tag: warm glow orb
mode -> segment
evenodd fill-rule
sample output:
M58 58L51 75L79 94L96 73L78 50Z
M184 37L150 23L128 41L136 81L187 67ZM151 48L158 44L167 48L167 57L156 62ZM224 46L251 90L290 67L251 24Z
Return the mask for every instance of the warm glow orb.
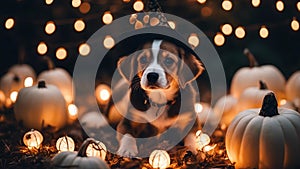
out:
M103 23L105 24L109 24L113 21L113 17L111 13L109 12L111 11L106 11L103 16L102 19Z
M144 3L142 1L138 0L133 4L133 6L134 10L138 12L142 11L144 8Z
M48 49L47 45L43 42L41 42L38 44L37 51L40 55L42 55L46 54Z
M104 47L107 49L111 49L115 44L115 42L112 36L108 35L109 36L106 36L103 42Z
M99 94L101 99L104 101L108 100L110 98L110 94L108 90L104 89L102 90L101 90Z
M211 8L207 6L206 6L202 8L201 11L201 15L205 17L211 16L213 11L212 8Z
M150 154L149 159L149 164L154 168L164 169L168 167L169 167L171 161L170 158L169 153L168 155L167 151L163 150L155 150Z
M26 77L24 81L24 86L26 87L30 87L34 84L32 83L34 82L32 77Z
M79 8L79 11L83 14L85 14L89 12L91 8L91 7L89 2L85 2L81 4Z
M251 2L253 6L254 7L258 7L260 4L260 0L252 0Z
M46 24L45 28L45 32L50 35L51 34L53 34L56 29L55 23L52 21L48 21Z
M222 32L226 35L230 35L232 33L233 29L231 25L229 24L224 24L221 28Z
M89 157L97 157L103 160L105 160L107 152L107 148L106 148L105 144L101 143L103 142L97 141L95 142L97 143L93 143L89 144L86 150L86 155Z
M259 33L260 37L265 38L267 38L269 34L269 33L268 29L264 26L263 25L260 29Z
M197 47L199 45L200 41L197 35L198 34L192 33L188 38L188 43L194 47Z
M74 151L75 149L75 145L74 141L71 137L67 136L63 136L63 137L58 138L56 142L56 149L61 152L68 151Z
M203 107L201 103L195 103L194 108L196 113L201 113L203 111Z
M291 23L291 26L292 30L297 31L299 30L299 22L295 19L297 18L294 18Z
M221 46L224 45L225 41L225 37L223 36L224 35L218 32L215 36L214 39L214 41L217 46Z
M12 91L10 95L10 99L13 103L17 100L18 92L17 91L13 91L13 93Z
M207 1L205 0L197 0L197 2L201 3L199 4L203 4Z
M282 99L282 101L281 99L279 103L281 106L286 104L287 102L287 100L286 99Z
M100 104L104 104L108 103L109 100L111 96L111 90L109 86L105 84L100 84L96 87L95 91L95 95L97 100Z
M246 33L243 27L240 26L236 28L235 33L236 37L241 39L245 37Z
M56 58L60 60L62 60L66 58L67 56L67 52L65 48L61 47L57 49L56 52Z
M83 20L79 19L80 20L76 20L74 24L74 29L79 32L83 31L85 28L85 24Z
M32 129L32 130L26 133L25 134L23 137L23 142L29 149L33 149L34 148L38 149L43 141L43 137L41 133L39 131Z
M129 0L123 0L123 2L128 3L131 1Z
M5 28L8 29L12 29L15 23L14 19L12 18L8 18L5 22Z
M206 134L204 133L200 130L199 129L196 133L196 141L198 145L197 145L200 151L203 147L204 147L208 145L210 142L210 137Z
M81 4L81 0L72 0L72 6L75 8L79 7Z
M72 119L76 119L78 115L78 109L76 105L74 104L70 104L68 105L68 109L69 117Z
M80 55L85 56L87 56L90 52L91 49L89 44L85 43L84 43L80 45L78 50Z
M170 29L175 29L176 27L176 25L174 21L168 21L168 25L172 28Z
M231 10L233 5L231 1L229 0L224 0L222 3L222 8L227 11L230 11Z
M45 3L48 5L52 4L54 0L45 0Z
M297 6L298 11L300 12L300 2L298 2L296 6Z
M282 12L284 9L284 5L283 1L277 1L276 4L276 9L280 12Z

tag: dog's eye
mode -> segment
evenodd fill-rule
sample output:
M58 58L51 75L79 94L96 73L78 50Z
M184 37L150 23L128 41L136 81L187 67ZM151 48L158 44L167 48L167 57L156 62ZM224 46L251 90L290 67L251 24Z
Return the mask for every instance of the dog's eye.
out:
M140 59L140 63L142 64L146 64L147 62L147 57L146 56L142 56Z
M168 59L167 57L164 61L164 64L169 66L173 64L174 62L174 60L173 59L168 57Z

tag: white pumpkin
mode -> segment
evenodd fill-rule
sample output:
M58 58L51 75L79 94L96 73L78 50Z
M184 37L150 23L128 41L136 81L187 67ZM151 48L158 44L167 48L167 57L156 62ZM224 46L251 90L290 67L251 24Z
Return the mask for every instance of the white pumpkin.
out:
M51 84L56 86L59 88L65 99L67 104L69 104L73 103L75 94L72 79L69 73L65 70L61 68L55 68L53 62L49 59L51 58L47 58L49 70L44 71L40 73L38 77L38 81L43 80L45 80L47 84Z
M250 87L244 90L240 96L236 105L236 111L237 113L242 111L245 110L253 108L260 108L264 97L266 97L264 96L272 91L270 90L268 90L268 88L264 82L260 81L259 82L259 87Z
M272 65L268 65L258 66L258 65L254 57L251 52L247 49L245 49L244 54L248 56L250 63L250 67L244 67L239 69L234 75L231 84L230 92L234 97L239 98L241 94L246 88L250 87L254 87L256 86L258 81L261 80L265 82L269 88L270 90L274 91L274 92L278 98L280 100L285 98L285 78L281 72L276 67Z
M39 81L37 85L21 89L18 95L16 102L14 106L14 110L17 121L22 121L24 126L28 128L43 129L41 128L45 127L49 125L52 126L56 130L61 128L67 123L67 119L68 115L67 113L65 100L60 91L56 86L50 85L46 85L44 81Z
M293 110L281 108L277 109L277 102L274 93L270 93L265 96L261 109L248 109L238 114L234 119L228 128L225 140L226 148L228 156L231 162L235 162L235 168L254 168L263 169L286 168L300 168L300 162L299 158L300 150L300 114Z
M12 100L11 98L11 94L14 92L20 92L18 91L24 87L24 86L23 82L21 80L17 75L10 72L8 72L1 78L0 83L0 89L3 93L5 97L5 107L11 107L11 106L15 100Z
M286 87L286 96L287 100L294 102L294 104L295 104L300 107L300 101L299 103L300 97L300 71L297 71L291 75L287 82Z
M26 64L16 64L18 65L13 65L13 66L9 68L8 72L14 73L16 75L21 79L22 83L24 83L25 79L29 77L31 77L34 83L36 80L36 74L33 68L30 66Z
M213 109L215 113L222 116L221 119L220 123L221 125L225 125L227 127L237 114L235 107L237 103L237 99L231 95L225 95L218 99L218 100L215 104Z

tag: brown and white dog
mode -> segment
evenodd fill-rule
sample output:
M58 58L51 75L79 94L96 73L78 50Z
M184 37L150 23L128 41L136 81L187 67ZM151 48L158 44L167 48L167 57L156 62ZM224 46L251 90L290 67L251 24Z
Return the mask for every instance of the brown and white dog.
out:
M108 116L109 121L117 123L117 127L119 144L118 154L123 156L132 157L138 155L138 147L136 142L136 138L144 138L156 136L158 137L167 130L171 129L179 133L187 129L189 130L187 135L184 138L184 145L188 147L192 152L196 152L195 135L198 126L194 110L195 96L195 91L191 83L201 74L204 69L201 62L193 55L182 48L169 41L156 39L141 46L141 50L130 56L121 58L118 63L118 69L122 77L128 82L129 90L123 99L110 108Z

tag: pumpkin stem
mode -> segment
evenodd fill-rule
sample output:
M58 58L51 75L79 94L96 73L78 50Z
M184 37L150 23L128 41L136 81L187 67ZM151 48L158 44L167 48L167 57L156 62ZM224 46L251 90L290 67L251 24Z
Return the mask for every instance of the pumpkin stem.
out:
M56 69L55 68L55 66L53 62L50 57L46 56L44 56L44 59L47 63L49 71L50 70Z
M264 82L260 80L260 82L259 80L260 88L258 89L263 90L267 90L268 88L265 82Z
M82 144L78 151L77 156L82 157L87 157L86 151L89 145L95 143L96 145L96 143L95 139L91 138L87 138Z
M18 76L15 74L13 78L13 81L18 82L16 83L20 82L20 80L19 76Z
M259 65L254 56L247 47L246 49L245 47L244 52L244 56L245 54L248 58L250 64L249 67L252 68L258 66L259 66Z
M278 107L278 104L275 96L273 92L268 93L265 97L264 96L262 107L259 114L261 116L268 117L272 117L278 115L279 115L277 105Z
M42 80L38 82L38 88L48 88L46 86L46 82L43 80Z
M26 52L25 51L25 47L23 46L22 45L19 49L18 63L21 64L23 64L25 59Z

